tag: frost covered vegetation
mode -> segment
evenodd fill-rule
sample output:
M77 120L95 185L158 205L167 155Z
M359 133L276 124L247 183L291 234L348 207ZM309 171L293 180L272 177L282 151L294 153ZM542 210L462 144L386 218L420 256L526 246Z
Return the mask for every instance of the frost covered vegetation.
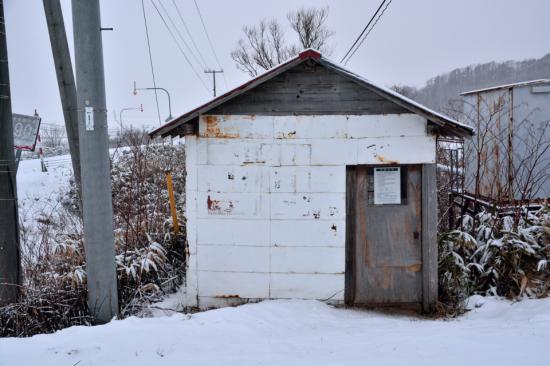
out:
M467 215L462 218L460 228L441 234L439 242L439 283L440 301L446 312L460 312L467 297L474 294L503 296L512 299L520 299L526 297L538 298L550 295L550 208L545 206L536 212L522 212L518 220L511 216L500 216L483 210L474 217Z
M116 258L121 316L143 314L149 304L160 299L164 294L175 291L181 283L185 266L185 223L180 217L180 224L184 232L178 237L174 237L169 207L165 171L171 169L177 206L180 213L184 205L184 151L182 145L149 144L140 133L128 132L125 137L129 146L114 151L112 162L112 179ZM91 324L93 320L88 311L86 303L86 267L82 237L82 221L79 213L77 191L73 184L49 213L42 213L35 224L23 226L21 235L23 283L19 302L0 308L0 336L24 336L55 331L72 325Z

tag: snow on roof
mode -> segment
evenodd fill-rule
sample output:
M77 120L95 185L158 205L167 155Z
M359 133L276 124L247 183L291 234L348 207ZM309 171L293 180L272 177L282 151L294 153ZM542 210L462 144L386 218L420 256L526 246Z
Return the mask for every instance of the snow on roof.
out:
M433 110L403 95L389 88L382 86L378 85L363 77L350 71L327 59L322 58L336 67L339 68L342 73L346 73L350 75L350 76L363 82L371 85L383 91L388 94L400 99L407 103L425 111L444 120L468 130L473 131L472 127L458 121Z
M177 128L202 114L227 101L245 92L285 71L290 68L295 66L307 59L311 59L318 63L350 78L386 98L401 106L425 117L435 124L438 125L452 134L462 136L470 136L474 134L472 127L466 125L428 108L388 88L380 86L344 68L340 65L324 57L318 50L312 49L305 49L296 56L266 71L260 75L237 87L182 115L170 121L166 124L156 129L150 133L151 137L165 136L170 135L178 135Z
M479 93L497 90L501 89L505 89L517 87L527 86L539 84L543 84L550 83L550 79L537 79L528 81L506 84L490 87L473 90L460 93L460 95L464 96L466 95Z

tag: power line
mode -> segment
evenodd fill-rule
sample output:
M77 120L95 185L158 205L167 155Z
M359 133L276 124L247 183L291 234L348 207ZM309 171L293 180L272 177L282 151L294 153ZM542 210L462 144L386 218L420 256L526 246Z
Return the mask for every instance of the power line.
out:
M345 63L346 64L348 63L351 58L361 46L365 40L372 31L383 15L392 1L393 0L389 0L388 2L382 11L369 30L361 40L357 47L356 47L352 53L348 58Z
M196 63L202 68L206 67L206 63L201 63L193 51L191 47L190 47L180 31L178 26L175 23L163 3L162 0L158 0L159 4L164 12L170 23L185 46L188 52L193 58Z
M351 58L362 44L366 38L372 30L387 8L390 4L392 0L389 1L378 18L376 17L386 2L388 0L383 0L365 27L341 60L340 63L347 64ZM376 20L374 24L366 34L365 33L371 24L376 18Z
M368 28L375 18L387 0L383 0L369 21L362 31L356 39L350 48L343 57L340 61L340 63L343 63L344 61L359 41Z
M174 34L168 25L166 21L158 8L153 0L151 0L151 2L158 14L165 26L175 43L181 54L182 54L186 61L189 65L194 73L200 81L204 88L209 92L208 88L204 82L204 81L197 72L182 48Z
M194 0L195 7L199 16L202 26L209 43L210 48L219 67L221 71L223 69L215 51L215 49L212 42L210 37L199 7L196 0ZM225 74L222 74L222 75L224 79L224 83L227 89L227 84L225 76Z
M188 28L186 23L184 20L176 1L172 0L172 2L185 29L192 43L200 58L205 66L208 66L208 64L205 60L192 35Z
M152 56L148 27L148 26L145 9L144 0L141 0L142 8L143 15L146 33L147 44L149 57L152 76L153 80L153 84L154 88L157 111L158 118L159 124L160 125L162 124L160 114L160 110L157 91L156 88L156 81L153 61Z

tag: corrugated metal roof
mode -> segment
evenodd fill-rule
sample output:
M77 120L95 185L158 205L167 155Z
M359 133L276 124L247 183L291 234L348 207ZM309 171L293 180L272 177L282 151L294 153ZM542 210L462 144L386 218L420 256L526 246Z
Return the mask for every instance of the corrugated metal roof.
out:
M207 112L217 106L269 80L287 70L309 59L313 60L318 63L337 72L345 77L349 78L370 90L414 113L421 115L448 132L452 135L464 136L470 136L474 134L473 128L432 110L390 89L378 85L346 69L322 56L320 52L312 49L306 49L294 58L284 62L241 85L184 114L176 118L151 132L149 136L154 137L160 136L164 137L169 135L173 136L178 135L176 129L182 125Z
M527 86L541 84L545 84L550 83L550 79L538 79L534 80L528 81L506 84L484 88L468 91L460 93L461 96L480 93L497 90L502 89L507 89L517 87Z

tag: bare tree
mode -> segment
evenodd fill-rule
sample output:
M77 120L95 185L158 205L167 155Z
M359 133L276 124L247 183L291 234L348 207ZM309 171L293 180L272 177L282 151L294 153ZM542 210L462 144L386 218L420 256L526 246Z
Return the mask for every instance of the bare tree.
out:
M397 84L392 86L389 88L404 96L408 98L413 100L417 97L418 93L418 89L414 87L409 86L405 85Z
M263 20L256 26L249 27L245 26L243 29L246 39L239 39L238 46L230 55L236 63L238 68L252 76L256 76L260 71L269 69L289 58L293 50L291 47L287 46L284 37L284 33L279 23L274 20L269 21Z
M328 29L325 24L328 18L329 12L329 7L324 8L302 8L287 15L287 18L292 28L298 35L300 44L304 48L313 48L323 52L330 52L326 41L335 33Z
M52 126L42 129L41 134L41 140L45 147L52 148L57 148L62 146L65 135L65 128L61 126L52 125Z
M299 43L287 43L283 29L277 20L261 20L259 24L254 26L244 26L243 31L245 37L240 39L236 49L231 52L231 56L236 63L237 68L247 73L253 77L258 75L261 71L270 69L296 54L303 48L315 48L326 53L331 53L326 41L334 34L326 27L326 22L329 12L328 8L302 8L294 12L290 12L287 16L291 28L297 33Z

